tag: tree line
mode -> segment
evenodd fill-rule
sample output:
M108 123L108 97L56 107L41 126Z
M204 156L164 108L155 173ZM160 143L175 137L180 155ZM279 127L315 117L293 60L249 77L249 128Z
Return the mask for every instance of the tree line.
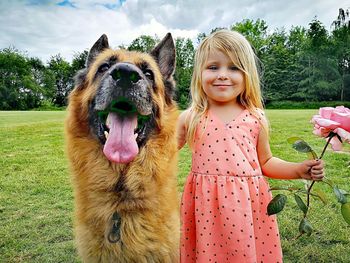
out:
M324 25L316 17L310 22L308 28L296 26L287 31L283 27L271 31L264 20L243 20L228 27L228 29L240 32L251 42L260 61L259 65L261 76L265 104L282 101L308 102L313 101L350 101L350 26L348 10L339 9L339 15L332 24L332 28L328 31ZM67 103L67 97L74 85L73 77L79 69L84 68L88 50L78 52L74 55L71 63L67 62L60 54L52 56L45 65L39 58L30 57L13 47L0 49L0 110L24 110L47 106L64 107ZM201 32L194 43L191 39L175 38L176 54L176 65L175 78L177 85L176 99L182 108L186 107L190 99L189 90L193 66L195 47L207 34ZM128 45L118 47L126 49L146 52L151 50L159 40L157 36L141 35ZM211 31L215 31L221 28L216 28Z

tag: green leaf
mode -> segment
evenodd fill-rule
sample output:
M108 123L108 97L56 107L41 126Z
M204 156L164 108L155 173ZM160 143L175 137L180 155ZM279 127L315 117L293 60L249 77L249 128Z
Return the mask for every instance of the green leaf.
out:
M311 147L303 140L296 140L298 141L294 142L292 147L299 152L306 153L312 152L313 151Z
M323 191L319 190L314 190L314 193L316 193L316 196L321 200L324 205L328 204L327 203L327 200L326 195Z
M297 141L301 141L303 140L299 137L291 137L287 139L287 142L291 144L293 144Z
M346 196L346 195L350 195L349 194L346 190L340 189L339 190L342 194Z
M296 194L294 194L294 197L296 202L298 206L303 212L305 214L307 213L308 209L308 208L301 198L301 197Z
M267 207L267 211L268 215L271 215L276 214L281 211L282 211L284 207L287 200L287 196L286 196L282 194L278 194L271 200Z
M343 217L346 222L350 225L350 203L344 203L346 204L342 204L341 208L341 212Z
M313 230L313 229L310 223L309 222L306 218L303 218L300 223L299 228L299 232L303 234L304 233L305 233L309 236L310 236Z
M340 190L340 189L339 190L337 186L336 187L335 185L333 189L339 203L340 202L342 204L348 203L347 202L346 197Z
M307 152L308 159L313 160L317 159L318 158L316 153L314 153L316 152L312 150L309 152Z
M293 144L292 147L296 150L300 152L307 153L309 159L316 159L318 158L317 155L308 144L308 143L303 140L302 138L298 137L291 137L286 140L291 144Z
M320 182L328 184L329 186L333 188L334 186L334 184L332 180L326 177L324 177L324 179Z

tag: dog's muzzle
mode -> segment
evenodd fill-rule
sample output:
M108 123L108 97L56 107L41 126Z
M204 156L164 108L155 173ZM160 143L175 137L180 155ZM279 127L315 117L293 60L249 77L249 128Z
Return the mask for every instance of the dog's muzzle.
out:
M129 63L116 63L104 76L101 80L101 83L94 100L94 107L93 111L99 125L97 133L100 138L104 143L104 155L111 161L117 163L128 163L132 161L139 152L139 146L146 137L146 128L150 126L150 119L152 118L153 106L150 83L138 67Z

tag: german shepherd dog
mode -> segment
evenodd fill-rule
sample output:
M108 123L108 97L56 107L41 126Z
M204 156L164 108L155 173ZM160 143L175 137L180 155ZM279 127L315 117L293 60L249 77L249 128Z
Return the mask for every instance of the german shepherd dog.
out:
M90 50L86 63L86 68L78 72L75 78L75 87L69 97L68 114L65 125L66 147L71 169L75 201L75 236L78 253L84 262L133 262L137 263L148 262L178 262L180 226L179 217L179 204L176 175L177 159L176 123L178 116L177 106L173 99L174 87L173 76L175 65L175 48L171 35L167 34L164 38L149 54L132 51L110 49L106 35L102 35Z

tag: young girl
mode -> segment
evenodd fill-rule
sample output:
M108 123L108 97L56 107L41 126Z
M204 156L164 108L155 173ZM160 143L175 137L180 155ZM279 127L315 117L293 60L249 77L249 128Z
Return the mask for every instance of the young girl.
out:
M263 175L278 179L304 179L321 180L323 176L323 165L321 161L308 160L301 163L287 162L272 156L268 140L268 125L263 111L259 80L255 55L248 41L239 33L226 30L220 30L210 35L200 44L196 53L194 69L191 86L192 103L189 109L180 114L178 130L180 150L187 140L192 151L192 167L184 188L181 211L182 220L181 263L194 262L231 262L282 262L282 253L276 217L267 215L267 205L271 199L268 183Z

